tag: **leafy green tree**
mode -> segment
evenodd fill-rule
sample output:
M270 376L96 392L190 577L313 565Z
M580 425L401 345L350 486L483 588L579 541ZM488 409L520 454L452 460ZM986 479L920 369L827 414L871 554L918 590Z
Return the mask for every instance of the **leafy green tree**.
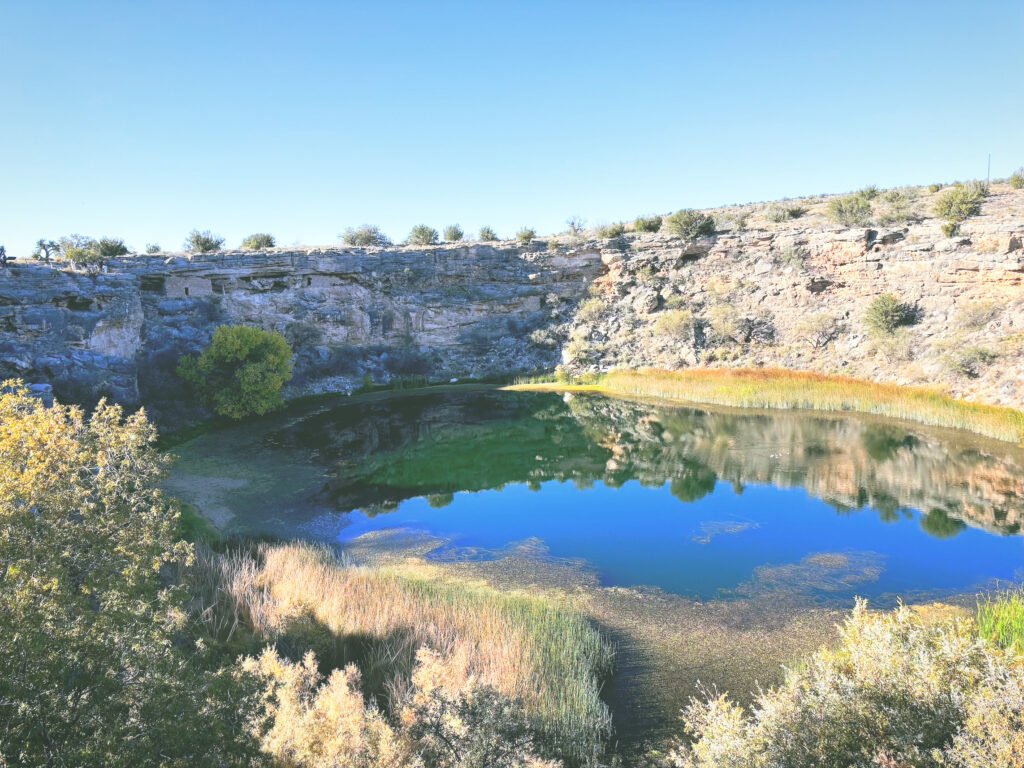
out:
M216 329L212 341L199 357L185 356L179 363L178 374L195 388L203 402L217 414L237 419L252 415L262 415L283 405L281 390L284 383L291 379L293 352L287 341L281 334L250 326L221 326Z
M60 246L56 241L43 239L39 239L35 244L35 248L31 254L32 258L41 260L48 263L60 253Z
M257 233L246 237L241 244L241 249L252 250L258 250L275 247L276 241L273 235L266 233Z
M167 460L154 449L155 431L140 411L126 418L119 407L101 403L89 419L76 407L45 406L19 382L6 381L0 390L0 649L0 764L89 768L239 765L257 759L251 729L262 709L254 682L233 671L220 670L201 644L190 638L185 587L181 579L194 556L190 545L176 540L176 512L157 488Z
M415 245L432 245L439 243L439 235L436 229L425 225L421 224L413 227L408 238L409 243Z
M222 249L225 242L224 238L213 234L210 230L203 231L193 230L188 234L184 246L187 251L195 253L203 253L214 252Z
M457 242L464 239L464 232L458 224L446 226L443 232L443 237L446 242Z
M100 261L104 261L108 259L129 254L129 250L122 239L116 238L100 238L94 245L94 249Z
M494 230L488 226L484 226L480 228L478 237L481 242L491 242L496 241L499 239Z

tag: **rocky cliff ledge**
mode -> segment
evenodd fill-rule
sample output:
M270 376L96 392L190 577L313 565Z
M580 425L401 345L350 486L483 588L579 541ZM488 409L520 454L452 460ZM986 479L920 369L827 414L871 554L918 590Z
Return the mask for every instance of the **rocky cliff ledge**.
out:
M281 331L296 349L296 374L289 395L351 389L368 374L377 382L410 375L441 379L550 371L559 363L575 373L624 366L778 366L902 383L935 385L970 399L1024 407L1024 191L996 186L978 216L966 220L953 238L943 235L940 220L929 217L931 192L917 189L895 223L880 210L888 226L837 227L823 216L829 198L799 201L799 216L773 223L778 206L755 205L715 210L717 234L686 243L666 234L626 233L613 239L561 236L523 246L510 243L376 249L276 249L270 251L128 257L112 261L101 273L19 262L0 271L0 378L19 377L66 400L86 402L105 395L131 406L144 402L165 422L189 416L174 368L181 355L202 349L218 325L245 323ZM915 306L918 321L892 335L870 334L862 318L871 299L886 291Z

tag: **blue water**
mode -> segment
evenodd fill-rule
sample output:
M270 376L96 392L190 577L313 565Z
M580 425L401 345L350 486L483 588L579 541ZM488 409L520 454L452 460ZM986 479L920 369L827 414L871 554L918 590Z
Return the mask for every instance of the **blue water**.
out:
M581 559L595 569L603 585L633 586L648 585L703 600L738 594L760 594L766 587L756 579L761 569L802 563L810 554L833 553L844 555L849 564L836 557L837 567L795 569L790 587L841 599L855 594L873 598L949 592L986 584L993 579L1020 580L1024 574L1024 537L996 535L967 527L951 538L939 538L922 531L920 512L907 510L897 521L884 522L869 509L845 515L800 490L748 485L739 495L728 482L718 482L710 496L685 504L670 494L668 485L650 489L633 480L616 489L599 482L583 490L568 482L548 481L535 491L520 483L497 490L455 494L450 505L436 510L423 498L410 498L389 514L369 516L355 510L339 538L344 541L372 531L398 528L431 534L451 541L440 557L457 555L457 548L481 548L497 552L526 539L540 539L553 557Z

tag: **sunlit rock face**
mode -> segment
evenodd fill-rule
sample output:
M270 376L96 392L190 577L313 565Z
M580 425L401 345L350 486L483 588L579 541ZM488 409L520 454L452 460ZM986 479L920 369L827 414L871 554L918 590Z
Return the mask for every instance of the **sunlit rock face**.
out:
M0 271L0 377L20 377L67 400L88 402L104 395L130 405L143 403L165 423L196 417L174 372L179 357L203 348L219 324L251 324L284 333L296 351L296 372L288 396L353 389L368 374L376 384L407 376L441 380L552 371L559 363L576 373L622 367L769 366L936 387L969 399L1024 408L1024 192L996 185L977 216L963 222L956 237L945 237L940 220L930 217L935 195L918 189L910 212L897 223L850 228L835 226L823 215L827 198L803 201L807 211L793 220L770 222L763 204L715 210L715 235L685 242L663 231L601 240L562 235L523 246L512 243L354 249L282 249L118 258L96 273L20 261ZM869 303L886 292L915 307L917 322L888 337L871 334L863 320Z

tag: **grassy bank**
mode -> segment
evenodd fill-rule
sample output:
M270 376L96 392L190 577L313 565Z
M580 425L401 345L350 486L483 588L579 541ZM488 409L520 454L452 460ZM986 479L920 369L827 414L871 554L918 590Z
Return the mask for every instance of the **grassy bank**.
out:
M330 550L307 544L264 544L225 555L207 555L207 618L213 634L223 637L240 624L262 641L273 640L280 648L313 649L322 667L333 668L356 662L368 692L394 707L407 689L419 648L431 648L450 660L452 680L468 671L478 682L522 703L551 752L578 763L602 751L611 734L610 715L599 694L602 682L611 674L611 649L585 618L542 597L500 592L486 586L447 579L430 565L359 567L340 562Z
M1024 444L1024 413L1010 408L978 404L955 399L933 390L777 369L734 370L726 369L696 369L669 371L648 369L636 371L612 371L601 377L595 384L569 385L554 383L536 383L517 385L513 389L534 389L592 391L610 394L648 396L692 402L737 407L861 412L914 421L930 425L962 429L1006 441Z

